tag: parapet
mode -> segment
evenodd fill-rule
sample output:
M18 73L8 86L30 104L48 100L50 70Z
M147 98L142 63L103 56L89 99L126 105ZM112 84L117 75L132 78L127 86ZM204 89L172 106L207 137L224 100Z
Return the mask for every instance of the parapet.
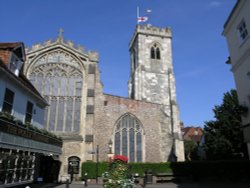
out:
M137 33L147 34L160 36L165 37L171 37L172 35L171 29L169 28L162 28L156 27L149 25L137 25L136 30Z
M38 51L46 49L52 47L56 45L61 45L65 47L67 47L74 51L74 52L78 52L80 54L84 56L89 56L89 59L92 61L98 61L99 59L99 55L97 52L91 51L90 50L86 51L84 47L80 45L75 45L75 43L73 41L69 40L65 41L65 40L61 33L55 40L51 40L51 39L46 41L42 43L37 43L31 46L33 47L29 48L26 48L25 50L27 54L34 53L35 53Z
M172 33L170 28L163 28L155 27L149 24L145 25L137 25L136 29L132 38L130 42L130 48L138 34L142 34L146 35L157 36L167 38L172 38Z

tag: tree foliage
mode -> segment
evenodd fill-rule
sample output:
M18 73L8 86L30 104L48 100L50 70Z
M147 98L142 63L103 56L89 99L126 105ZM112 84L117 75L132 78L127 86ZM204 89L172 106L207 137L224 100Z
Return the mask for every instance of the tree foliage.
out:
M185 159L188 161L194 160L198 160L197 149L198 151L198 146L196 142L192 140L184 140L184 145L185 155Z
M244 144L243 133L241 127L242 123L241 122L241 115L243 115L247 112L247 108L240 105L239 104L236 90L232 90L224 94L223 101L221 105L215 106L213 110L215 119L207 122L205 122L204 130L205 140L204 150L206 151L207 158L210 159L220 160L225 159L240 159L247 158L247 150L245 142Z

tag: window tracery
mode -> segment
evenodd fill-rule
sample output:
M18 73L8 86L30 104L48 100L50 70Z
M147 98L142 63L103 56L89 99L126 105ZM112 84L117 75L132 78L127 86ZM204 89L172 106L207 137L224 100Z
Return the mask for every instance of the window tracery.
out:
M120 118L120 119L116 125L115 127L114 140L114 146L115 154L119 155L123 155L128 157L130 162L142 162L143 160L143 131L142 126L139 121L139 120L130 114L127 114Z
M78 132L80 129L81 99L81 96L83 88L83 69L74 57L66 52L57 50L48 53L42 56L34 62L30 68L28 77L33 84L39 92L43 95L50 105L45 112L45 118L46 128L51 131L70 132Z
M151 59L155 59L160 60L161 58L161 53L159 45L155 43L152 47L151 46L150 53Z

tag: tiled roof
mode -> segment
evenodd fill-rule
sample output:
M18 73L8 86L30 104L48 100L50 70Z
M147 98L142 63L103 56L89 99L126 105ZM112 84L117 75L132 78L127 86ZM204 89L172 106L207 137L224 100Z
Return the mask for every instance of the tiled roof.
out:
M202 128L198 127L186 127L182 129L183 135L184 140L192 140L196 142L200 142L201 138L203 134Z
M21 42L15 42L11 43L0 43L0 49L10 49L10 50L15 48L21 45L23 46L23 43Z

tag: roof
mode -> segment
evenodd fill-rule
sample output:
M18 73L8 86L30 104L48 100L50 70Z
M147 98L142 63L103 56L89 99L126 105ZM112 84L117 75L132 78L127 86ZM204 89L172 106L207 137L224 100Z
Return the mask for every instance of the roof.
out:
M196 142L200 142L201 139L203 134L202 128L198 127L186 127L182 129L183 135L184 140L192 140Z
M24 44L21 42L14 42L12 43L0 43L0 51L4 51L7 52L11 51L15 53L21 60L25 61L26 59L24 47ZM2 60L4 64L8 64L8 62L5 62L9 60L6 58L2 58Z
M10 49L10 50L15 48L21 45L22 46L24 46L22 42L15 42L11 43L0 43L0 49Z
M237 0L236 4L235 5L229 15L229 16L226 21L224 25L224 28L226 28L229 22L237 8L239 4L242 0Z

